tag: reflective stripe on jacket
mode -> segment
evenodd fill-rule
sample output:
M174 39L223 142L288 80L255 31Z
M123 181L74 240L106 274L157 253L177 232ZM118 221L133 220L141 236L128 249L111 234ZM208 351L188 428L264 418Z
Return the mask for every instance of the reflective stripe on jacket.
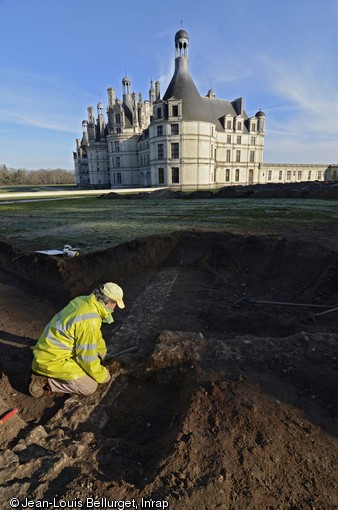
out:
M102 319L106 319L110 315L106 308L97 300L93 293L88 296L81 296L74 299L62 310L54 316L39 339L33 351L34 358L31 369L38 374L63 380L72 380L82 377L87 374L99 383L103 383L109 376L109 372L101 363L99 355L106 355L106 345L101 333Z

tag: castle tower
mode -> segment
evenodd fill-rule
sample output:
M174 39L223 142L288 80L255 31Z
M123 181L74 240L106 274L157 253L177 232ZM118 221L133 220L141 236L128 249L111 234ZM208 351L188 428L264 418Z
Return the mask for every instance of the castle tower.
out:
M87 124L88 141L89 143L95 141L95 132L96 130L95 125L94 108L91 106L90 105L87 109L88 115L88 126Z
M151 79L150 83L149 96L149 100L152 105L155 102L156 98L156 91L155 93L154 83L152 79Z
M82 133L81 147L84 147L88 145L88 134L87 130L88 124L87 120L83 120L82 123L82 129L83 135Z
M108 97L108 109L113 108L115 103L115 89L112 87L111 87L107 89Z
M133 104L131 90L131 82L128 76L125 76L122 81L123 91L123 102L122 102L125 115L126 118L129 122L131 126L133 123Z
M178 58L183 57L188 59L188 41L189 39L188 34L185 30L181 29L176 33L175 38L176 58Z
M182 101L182 116L183 120L193 121L196 120L210 122L210 116L189 72L188 50L189 40L187 32L181 29L175 34L175 70L171 81L163 97L164 101L174 98Z
M264 112L261 110L260 110L254 115L257 117L258 121L258 132L264 133L265 127L265 121L266 117Z
M102 102L97 103L97 113L98 117L97 126L97 137L98 141L104 141L105 139L105 127L104 110L104 106Z
M161 82L157 81L155 83L155 91L156 101L160 100L160 83Z

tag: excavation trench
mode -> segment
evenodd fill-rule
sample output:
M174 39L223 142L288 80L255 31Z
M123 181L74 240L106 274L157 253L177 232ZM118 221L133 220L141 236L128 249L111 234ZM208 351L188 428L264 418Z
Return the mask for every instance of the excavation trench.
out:
M263 421L267 415L282 438L288 408L276 407L272 399L294 407L302 413L304 422L321 427L333 436L337 423L337 409L334 392L338 380L334 360L337 353L335 311L316 318L312 315L338 305L337 252L333 247L304 239L194 231L142 239L107 250L72 259L22 253L3 243L0 247L0 261L5 272L0 282L3 291L11 300L10 288L19 288L27 310L39 327L22 318L32 329L11 329L11 320L2 323L2 390L8 402L14 402L12 394L21 394L21 416L26 423L42 424L57 445L62 434L76 439L78 444L91 437L87 460L102 483L130 484L141 489L152 483L154 493L167 484L177 494L188 494L192 486L207 487L206 471L223 480L228 470L219 445L229 441L228 449L232 452L232 469L242 469L247 453L263 448L267 440L269 423ZM56 408L46 408L47 400L33 401L27 394L23 373L28 376L31 357L31 348L50 317L73 296L90 292L96 285L109 280L118 282L125 290L126 309L116 313L117 330L113 332L110 326L102 327L110 355L134 345L138 352L114 360L109 367L120 374L110 386L84 402L68 399ZM252 436L252 444L234 453L234 445ZM179 473L185 464L185 474L175 479L170 473L170 463ZM288 304L256 303L257 301L280 302ZM295 410L293 420L301 420ZM295 452L300 440L295 436ZM66 453L68 443L64 441L62 447ZM7 441L15 441L9 432ZM26 299L31 292L32 304ZM254 415L254 409L260 409L259 415Z

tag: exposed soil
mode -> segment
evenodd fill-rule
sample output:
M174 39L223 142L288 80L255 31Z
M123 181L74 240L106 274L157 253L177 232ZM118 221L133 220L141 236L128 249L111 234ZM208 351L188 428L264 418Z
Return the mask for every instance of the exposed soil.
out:
M137 198L144 199L162 198L175 199L202 199L225 198L243 198L272 199L291 198L314 199L338 199L338 183L335 179L334 181L312 181L281 183L274 183L247 185L227 186L221 188L215 192L206 190L199 190L188 193L181 191L176 191L168 188L151 192L144 192L125 194L121 194L113 192L102 195L100 198L105 199L133 199Z
M76 259L67 259L20 253L3 242L0 247L0 348L1 352L0 417L14 407L20 411L1 426L0 506L7 510L11 498L18 498L21 505L26 499L51 502L50 508L95 508L109 508L225 509L229 510L300 509L332 510L338 508L337 462L338 458L338 428L337 311L314 317L338 305L338 256L335 226L317 236L310 232L286 233L282 236L257 236L195 231L143 239ZM91 397L44 397L36 401L27 394L27 386L33 346L50 317L73 296L91 291L96 284L113 279L125 289L126 310L116 312L117 327L106 326L102 329L111 354L137 344L138 352L118 357L108 364L115 379ZM285 302L289 305L262 303L256 301Z

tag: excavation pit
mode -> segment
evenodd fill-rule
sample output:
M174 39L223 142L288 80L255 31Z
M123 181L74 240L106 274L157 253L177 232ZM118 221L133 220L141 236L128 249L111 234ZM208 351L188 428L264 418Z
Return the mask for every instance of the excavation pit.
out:
M0 290L5 298L1 305L1 394L7 407L20 407L20 417L36 434L28 440L40 445L57 464L58 472L48 474L38 495L51 494L55 486L64 499L96 495L119 499L138 497L169 498L172 508L201 508L238 503L238 508L250 508L250 502L255 501L255 508L273 507L276 500L283 508L309 507L334 508L334 462L337 456L337 341L335 312L313 319L312 314L338 304L337 249L328 243L318 243L300 236L257 236L195 231L142 239L111 249L70 260L16 253L10 246L2 246L1 259L4 270L1 277ZM110 280L118 282L125 290L126 309L116 311L116 323L121 326L114 334L108 325L102 329L111 354L135 345L139 351L119 358L111 365L112 373L118 366L122 371L110 388L87 399L71 397L59 406L45 398L36 401L27 395L26 385L33 345L50 317L73 296L89 292L98 284ZM14 437L9 429L3 444L13 449L19 440L24 441L27 434L24 427ZM6 477L6 490L15 485L20 472L19 466L13 479ZM252 299L290 304L252 303ZM311 494L304 480L314 480ZM36 477L34 487L40 487Z

